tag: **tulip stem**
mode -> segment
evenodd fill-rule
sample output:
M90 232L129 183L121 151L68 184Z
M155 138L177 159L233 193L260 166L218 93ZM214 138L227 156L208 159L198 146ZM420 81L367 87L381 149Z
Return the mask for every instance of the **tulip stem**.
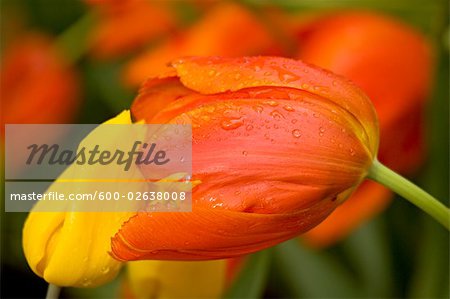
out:
M68 28L57 37L56 42L56 46L60 48L68 62L75 63L87 52L88 48L88 34L91 29L93 24L96 17L94 13L86 13Z
M45 298L48 299L57 299L59 296L61 289L60 287L53 284L49 284L48 286L47 293Z
M418 207L431 216L440 223L448 230L450 230L450 209L448 208L438 200L416 185L382 164L377 160L375 159L369 171L368 178L382 184L403 197Z

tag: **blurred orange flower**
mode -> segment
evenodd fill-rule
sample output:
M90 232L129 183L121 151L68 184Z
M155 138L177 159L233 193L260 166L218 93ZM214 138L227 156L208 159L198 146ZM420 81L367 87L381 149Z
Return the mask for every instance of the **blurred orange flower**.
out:
M282 52L276 39L271 35L269 31L259 19L243 6L233 3L220 3L211 8L203 18L198 21L190 28L177 36L172 37L164 43L134 58L125 69L124 79L128 85L138 86L148 78L158 76L165 68L167 62L183 56L207 56L216 55L229 57L233 57L251 55L277 55Z
M340 12L323 17L306 26L302 23L299 32L299 58L327 69L351 79L367 93L376 108L380 124L380 141L379 160L391 168L402 173L413 173L420 165L424 157L423 113L430 87L432 62L429 45L423 36L412 28L390 17L368 12ZM386 207L392 197L392 193L382 186L373 182L364 182L357 192L320 225L304 236L313 244L323 246L333 243L347 234L359 224L369 219Z
M175 14L168 3L161 1L131 0L104 0L106 1L87 0L86 2L98 11L99 19L93 30L90 39L90 45L93 55L98 58L111 58L120 55L127 54L149 43L153 40L172 30L176 27L176 18Z
M43 34L34 33L20 37L8 47L3 54L0 73L2 108L2 124L8 123L12 124L25 123L37 124L42 123L70 123L74 119L80 104L78 96L78 81L73 69L67 64L63 56L54 46L51 39Z
M365 176L376 154L378 145L378 130L376 116L369 100L355 85L331 73L294 60L270 57L255 57L235 58L205 57L201 58L188 58L174 62L161 77L147 81L132 107L132 114L136 120L144 120L148 123L190 123L193 129L193 180L201 182L193 188L193 213L138 213L126 222L112 240L112 254L116 259L124 261L144 259L193 260L215 259L238 256L266 248L293 237L314 227L324 219L352 192ZM158 112L154 109L140 109L154 104L164 108Z

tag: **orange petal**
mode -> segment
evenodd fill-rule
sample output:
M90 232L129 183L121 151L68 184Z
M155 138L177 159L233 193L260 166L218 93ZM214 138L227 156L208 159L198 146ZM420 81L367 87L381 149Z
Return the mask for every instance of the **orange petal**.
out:
M364 130L353 128L360 136L364 144L368 145L370 152L377 152L378 144L376 127L377 119L369 99L352 83L327 71L320 69L299 61L277 57L245 57L241 58L205 57L191 57L176 61L172 64L176 69L182 83L187 87L203 94L211 94L239 90L245 88L261 86L272 86L289 87L303 90L330 100L351 113L361 124Z
M198 207L194 207L194 213L139 213L124 224L121 230L112 238L112 254L116 259L123 260L153 259L168 260L198 260L217 259L238 256L266 248L283 241L311 228L310 221L305 222L301 219L308 219L312 222L320 221L328 215L330 208L336 203L329 200L320 202L311 209L291 214L262 214L246 213Z

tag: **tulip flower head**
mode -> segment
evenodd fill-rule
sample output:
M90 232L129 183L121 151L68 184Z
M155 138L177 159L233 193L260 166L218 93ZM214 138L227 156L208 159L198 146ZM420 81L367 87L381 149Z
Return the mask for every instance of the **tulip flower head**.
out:
M154 123L191 124L193 137L193 180L200 182L193 190L193 213L138 213L126 222L112 240L112 255L119 260L157 259L180 260L203 260L238 256L266 248L305 232L320 223L347 197L364 178L376 155L378 144L377 118L369 100L360 89L347 80L329 72L295 60L271 57L224 58L218 57L193 58L174 61L165 74L146 82L132 107L133 119ZM155 107L162 108L158 113Z

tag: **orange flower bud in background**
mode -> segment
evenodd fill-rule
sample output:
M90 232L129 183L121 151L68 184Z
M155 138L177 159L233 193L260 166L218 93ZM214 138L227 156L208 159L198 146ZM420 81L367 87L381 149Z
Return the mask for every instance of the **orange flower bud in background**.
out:
M3 54L0 73L2 108L2 123L38 123L69 123L74 120L80 105L78 94L78 81L74 72L66 62L63 56L54 46L50 38L42 34L29 34L18 39L7 48Z
M169 4L162 1L153 1L133 0L113 1L86 1L96 9L99 15L99 19L91 34L90 41L90 45L93 55L98 58L111 58L120 55L129 53L149 43L156 38L160 37L171 30L176 27L176 19L174 13Z
M256 57L234 58L207 57L203 58L188 58L174 62L161 77L147 81L132 107L133 119L154 123L166 123L193 124L193 180L201 182L193 188L193 213L138 213L126 222L112 240L112 255L119 260L159 259L178 260L201 260L234 257L264 249L309 230L326 218L356 187L364 178L376 155L378 144L378 129L376 116L369 100L356 86L341 77L298 61L271 57ZM153 98L158 106L167 105L160 111L140 108L153 105Z
M417 170L424 158L423 114L430 85L432 64L429 45L422 35L406 25L389 17L369 12L340 12L323 17L306 26L302 23L299 44L299 58L322 67L349 78L366 92L376 108L380 124L380 141L379 160L393 169L403 173L410 173ZM390 201L392 193L385 188L373 182L364 182L358 191L324 222L305 236L311 243L322 246L327 245L341 238L352 230L357 225L381 211Z
M233 57L251 55L276 55L282 52L276 40L267 29L254 14L242 6L234 3L220 3L210 9L205 16L188 29L177 36L174 36L161 45L151 49L131 60L125 70L124 79L128 85L138 86L149 77L154 77L159 75L165 68L167 62L183 56L206 56L217 55L229 57Z

